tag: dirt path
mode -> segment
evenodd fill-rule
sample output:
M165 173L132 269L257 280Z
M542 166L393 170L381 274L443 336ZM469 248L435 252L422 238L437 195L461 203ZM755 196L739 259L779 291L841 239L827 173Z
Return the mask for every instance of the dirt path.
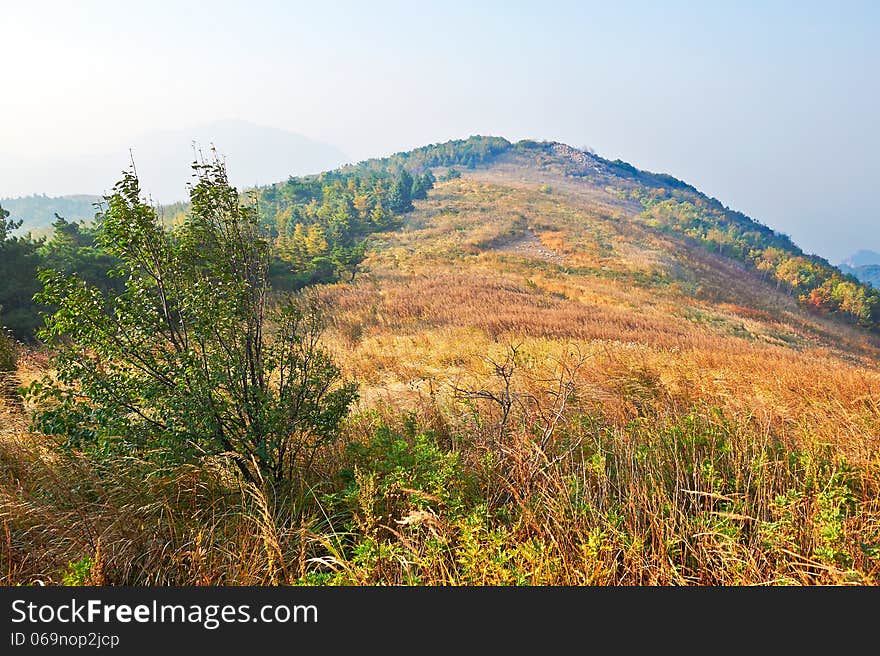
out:
M492 249L499 252L508 252L515 253L524 257L539 259L557 264L562 264L564 258L556 252L546 247L532 230L528 230L525 234L514 238Z

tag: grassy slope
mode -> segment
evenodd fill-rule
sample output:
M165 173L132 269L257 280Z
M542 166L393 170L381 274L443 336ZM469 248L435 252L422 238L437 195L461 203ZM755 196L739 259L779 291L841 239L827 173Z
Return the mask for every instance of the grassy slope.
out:
M347 372L362 384L361 414L352 420L345 439L363 445L355 450L334 446L318 458L314 481L323 496L297 500L271 521L258 494L237 494L221 471L183 469L171 480L126 481L123 468L98 481L85 464L64 465L24 430L21 416L7 407L2 425L3 519L9 531L2 564L6 581L60 578L68 562L90 557L112 582L249 583L288 581L363 583L877 583L880 569L880 349L870 333L803 311L792 298L735 262L651 229L638 219L641 209L591 180L567 178L560 162L508 151L493 164L439 185L396 232L379 235L356 283L323 288L334 309L327 343ZM486 395L503 398L504 383L498 373L512 347L518 349L509 391L510 413L502 428L502 407ZM46 365L32 359L19 372L25 379Z
M351 371L360 379L384 380L373 358L386 342L391 349L401 336L470 335L463 343L452 337L450 346L473 347L478 343L532 340L551 342L601 343L604 350L639 348L678 360L684 353L701 352L802 362L806 367L853 366L870 373L876 370L877 340L870 334L800 309L793 299L736 262L649 229L637 220L638 210L593 186L538 171L501 165L438 186L408 219L404 230L379 237L366 264L368 271L355 286L334 288L339 335L355 356L347 358L352 368L362 352L366 365ZM435 350L424 373L442 369L443 354Z
M368 271L354 287L338 287L328 292L337 310L333 346L351 376L365 383L365 408L382 401L426 415L426 407L440 406L455 431L477 431L482 426L462 420L456 388L501 390L491 361L502 362L510 345L517 345L522 363L514 387L521 398L544 397L565 368L577 366L570 379L578 391L567 412L591 416L614 435L609 460L633 457L626 449L648 448L660 472L643 471L641 475L669 476L669 469L695 467L659 450L664 433L698 417L735 434L724 446L737 464L728 463L727 480L717 486L699 475L671 487L676 495L685 489L726 499L722 509L708 503L708 541L727 558L748 560L752 573L737 579L730 562L695 579L705 582L810 581L834 571L825 581L876 580L878 558L865 559L863 547L877 544L880 402L877 338L866 332L803 310L792 297L736 262L647 228L637 218L641 209L622 202L614 194L548 170L523 168L516 154L487 169L467 173L464 179L441 183L411 217L403 231L382 236L367 263ZM755 575L776 537L751 535L752 545L735 550L722 535L742 541L756 515L772 534L793 511L803 513L799 547L784 547L802 555L802 563ZM622 484L627 510L639 516L672 501L637 477ZM787 472L757 491L741 481L766 460ZM524 433L541 423L525 406L520 419ZM678 527L667 530L696 550L703 549ZM839 472L856 471L848 486L839 489ZM606 572L604 580L641 581L631 572L618 578ZM560 519L560 532L584 530ZM862 574L842 573L855 562L861 562ZM590 531L607 524L607 518L587 522ZM478 407L483 414L497 410L491 402ZM841 493L831 501L823 495L831 488ZM552 530L543 524L531 529L545 535ZM696 466L720 467L707 458Z

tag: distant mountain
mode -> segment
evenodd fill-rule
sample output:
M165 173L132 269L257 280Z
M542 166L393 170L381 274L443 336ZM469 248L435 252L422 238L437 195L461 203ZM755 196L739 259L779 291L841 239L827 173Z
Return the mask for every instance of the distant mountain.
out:
M843 261L842 264L848 267L852 268L875 265L880 265L880 253L870 250L860 250L855 253Z
M850 272L858 278L862 283L869 284L875 288L880 289L880 265L866 265L852 268L847 272Z
M862 283L870 285L876 289L880 289L880 265L876 264L863 265L852 267L841 263L840 268L844 273L853 275Z
M94 216L96 211L94 204L101 201L101 196L83 195L77 195L53 197L42 195L33 195L17 198L0 198L0 206L10 212L11 219L23 221L23 231L38 231L51 225L57 214L70 221L91 220Z
M839 268L845 273L853 275L861 282L872 286L877 289L880 289L880 253L870 250L859 250L842 262Z
M19 197L37 193L58 196L73 194L105 194L120 177L120 171L129 166L133 156L144 189L156 203L169 203L187 199L186 183L194 157L194 141L206 154L213 143L227 161L231 182L240 187L248 187L335 168L347 162L349 158L336 147L287 131L236 120L226 120L184 129L153 132L142 135L112 152L90 153L49 160L39 159L28 160L7 155L0 156L0 196Z

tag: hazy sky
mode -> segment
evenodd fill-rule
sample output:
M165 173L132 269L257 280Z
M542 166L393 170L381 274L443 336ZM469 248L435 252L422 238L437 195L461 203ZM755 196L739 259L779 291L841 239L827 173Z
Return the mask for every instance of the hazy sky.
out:
M880 249L880 106L880 2L833 2L460 2L341 3L250 0L245 2L49 2L0 0L0 157L53 157L118 147L142 133L234 118L286 129L333 144L357 159L477 133L559 140L683 178L724 203L793 236L804 248L837 260L858 248Z

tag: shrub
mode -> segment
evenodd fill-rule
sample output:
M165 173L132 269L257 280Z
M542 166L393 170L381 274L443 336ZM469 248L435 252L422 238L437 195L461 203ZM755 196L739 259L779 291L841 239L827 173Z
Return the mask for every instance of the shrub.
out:
M194 166L199 180L191 189L192 214L170 232L163 228L154 209L141 200L137 177L130 171L115 187L102 219L99 239L105 250L121 262L114 274L125 280L123 292L102 291L79 278L48 270L40 274L44 287L38 300L57 309L47 320L40 337L56 349L56 378L46 377L32 385L29 392L36 403L35 424L43 432L65 436L69 443L101 453L132 453L170 464L228 456L248 482L276 486L296 481L316 448L334 436L356 394L354 385L341 383L339 369L318 345L322 324L319 305L303 296L271 308L268 283L269 241L260 229L256 209L240 204L238 192L228 184L223 164L216 162Z

